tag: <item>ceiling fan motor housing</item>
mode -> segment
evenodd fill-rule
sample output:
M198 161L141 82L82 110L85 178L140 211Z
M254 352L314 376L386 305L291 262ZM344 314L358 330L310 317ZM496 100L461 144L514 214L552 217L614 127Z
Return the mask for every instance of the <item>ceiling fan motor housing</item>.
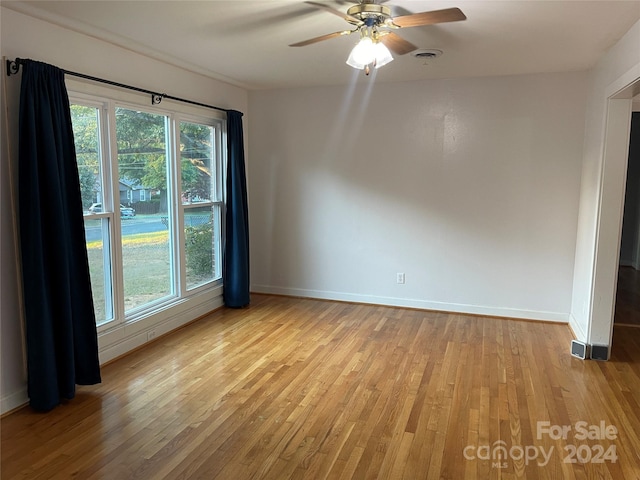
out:
M365 23L372 23L375 25L379 25L391 19L391 11L389 7L373 3L362 3L348 8L347 15L353 17L354 17ZM346 19L351 23L355 24L357 22Z

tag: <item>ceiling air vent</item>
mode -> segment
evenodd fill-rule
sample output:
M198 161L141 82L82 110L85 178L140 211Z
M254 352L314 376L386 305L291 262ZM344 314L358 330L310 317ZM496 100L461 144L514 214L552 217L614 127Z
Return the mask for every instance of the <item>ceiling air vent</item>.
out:
M427 60L434 59L442 55L443 51L436 49L418 49L410 54L414 57L423 60Z

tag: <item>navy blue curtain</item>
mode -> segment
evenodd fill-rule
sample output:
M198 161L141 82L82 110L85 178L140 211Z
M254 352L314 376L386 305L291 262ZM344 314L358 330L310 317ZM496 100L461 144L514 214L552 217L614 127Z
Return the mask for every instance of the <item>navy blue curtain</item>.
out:
M63 71L53 66L29 60L23 60L19 124L19 202L20 236L26 322L26 334L28 369L28 393L31 407L43 411L51 410L64 399L74 398L76 384L95 384L101 381L99 365L96 328L84 231L83 214L68 95L65 87Z
M245 166L242 118L242 113L235 111L227 111L227 144L228 150L227 177L226 230L223 269L224 301L226 306L237 308L246 306L250 303L249 286L249 246L248 213Z

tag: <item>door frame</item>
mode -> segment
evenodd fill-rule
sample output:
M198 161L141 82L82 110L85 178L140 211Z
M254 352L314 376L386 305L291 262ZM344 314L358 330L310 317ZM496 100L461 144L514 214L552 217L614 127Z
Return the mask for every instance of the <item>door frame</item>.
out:
M640 93L640 63L608 86L606 93L607 104L602 168L600 177L599 198L593 272L593 282L591 286L591 308L589 321L587 342L591 345L600 345L609 347L607 360L611 353L619 261L627 170L633 97Z

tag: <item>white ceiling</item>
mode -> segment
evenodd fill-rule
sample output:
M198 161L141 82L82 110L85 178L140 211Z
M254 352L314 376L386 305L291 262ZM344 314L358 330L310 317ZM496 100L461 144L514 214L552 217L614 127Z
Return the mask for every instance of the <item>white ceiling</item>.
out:
M337 38L302 48L288 47L290 43L349 28L349 24L339 17L313 7L300 0L170 1L98 1L3 1L2 5L218 79L251 89L257 89L342 84L365 74L347 66L344 61L356 39L355 35ZM433 48L445 51L440 58L426 62L406 54L378 71L376 81L406 81L419 79L575 71L589 69L640 17L640 0L628 1L467 0L461 1L417 0L389 0L394 15L458 7L467 15L467 21L402 29L399 34L420 48ZM345 12L350 2L337 0L324 2Z

